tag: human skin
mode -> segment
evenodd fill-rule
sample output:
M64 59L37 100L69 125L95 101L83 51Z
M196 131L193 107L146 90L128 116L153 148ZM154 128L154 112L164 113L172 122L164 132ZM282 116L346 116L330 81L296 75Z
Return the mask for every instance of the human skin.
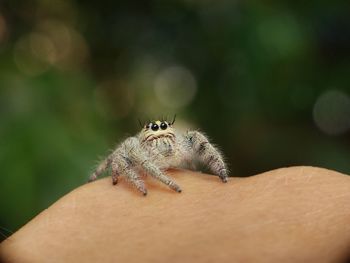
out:
M310 167L293 167L275 170L247 178L232 178L224 185L217 177L183 170L169 171L169 175L176 180L183 189L183 193L177 193L149 177L145 179L149 195L143 196L132 188L121 179L117 186L111 185L111 178L106 178L81 186L65 196L37 216L0 245L0 262L7 262L312 262L346 262L350 256L350 177L330 170Z

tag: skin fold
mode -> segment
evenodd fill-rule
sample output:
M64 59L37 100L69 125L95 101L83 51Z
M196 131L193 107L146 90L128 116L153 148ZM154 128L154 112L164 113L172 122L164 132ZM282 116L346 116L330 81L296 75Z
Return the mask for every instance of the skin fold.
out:
M0 244L0 262L312 262L349 262L350 254L350 177L330 170L311 167L291 167L271 171L247 178L229 178L228 183L224 184L215 176L182 170L171 171L167 173L182 186L183 193L178 194L150 176L145 179L145 183L150 191L147 197L140 195L136 189L126 183L113 186L109 177L81 186L65 196L37 216L6 240Z

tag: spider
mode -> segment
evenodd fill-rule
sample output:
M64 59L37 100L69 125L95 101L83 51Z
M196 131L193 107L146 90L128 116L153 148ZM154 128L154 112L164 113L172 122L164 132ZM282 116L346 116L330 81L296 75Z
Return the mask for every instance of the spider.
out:
M175 121L175 115L173 120L169 122L165 120L158 120L149 122L142 126L142 129L136 136L128 138L123 142L105 159L101 163L90 177L89 182L96 180L106 169L111 168L112 181L113 185L118 184L118 176L123 176L138 190L144 195L147 195L147 190L140 174L147 174L167 185L172 189L179 193L182 191L179 185L171 178L166 175L165 171L170 168L188 167L199 161L208 167L211 172L219 176L222 182L226 183L228 176L228 170L222 155L218 149L210 143L208 139L203 133L196 131L188 131L182 134L176 131L173 126Z

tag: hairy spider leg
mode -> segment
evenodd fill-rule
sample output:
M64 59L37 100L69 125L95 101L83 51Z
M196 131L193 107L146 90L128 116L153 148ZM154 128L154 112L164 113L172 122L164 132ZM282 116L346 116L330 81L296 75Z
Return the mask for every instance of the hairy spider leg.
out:
M185 136L189 144L192 149L195 156L204 164L215 174L219 176L223 182L227 183L228 174L228 170L223 159L222 155L216 147L209 143L207 137L203 134L197 131L189 131Z
M109 157L108 157L99 164L95 171L90 177L88 181L89 182L95 181L109 166L110 165L110 161L111 161Z
M142 148L138 140L135 138L136 139L132 142L134 147L129 151L129 155L131 158L131 160L141 166L144 171L161 182L167 185L172 189L177 192L181 192L182 191L180 187L174 181L174 180L167 176L154 164L148 159L146 154Z
M115 180L117 179L117 175L115 174L123 174L127 180L128 181L140 191L143 195L147 195L147 190L145 186L144 182L139 176L133 169L134 167L131 165L132 161L118 153L114 154L113 153L112 170L113 171L115 171L114 176L116 176L113 180L113 184L115 184Z
M118 167L117 163L116 163L112 161L111 165L112 171L111 175L112 177L112 184L115 185L118 183L118 179L119 175L120 175L118 171Z

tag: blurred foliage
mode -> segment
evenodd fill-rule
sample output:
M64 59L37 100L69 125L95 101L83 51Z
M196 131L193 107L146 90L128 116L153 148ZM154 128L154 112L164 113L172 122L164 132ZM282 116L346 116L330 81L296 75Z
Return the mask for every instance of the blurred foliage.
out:
M221 1L195 0L169 1L99 1L37 0L33 1L0 1L0 200L0 226L15 230L63 195L85 182L99 156L104 156L117 142L138 131L137 119L154 118L164 114L177 114L180 128L201 128L220 146L227 157L234 176L246 176L283 166L300 165L315 165L350 173L350 143L349 139L350 119L349 77L350 73L350 1Z

